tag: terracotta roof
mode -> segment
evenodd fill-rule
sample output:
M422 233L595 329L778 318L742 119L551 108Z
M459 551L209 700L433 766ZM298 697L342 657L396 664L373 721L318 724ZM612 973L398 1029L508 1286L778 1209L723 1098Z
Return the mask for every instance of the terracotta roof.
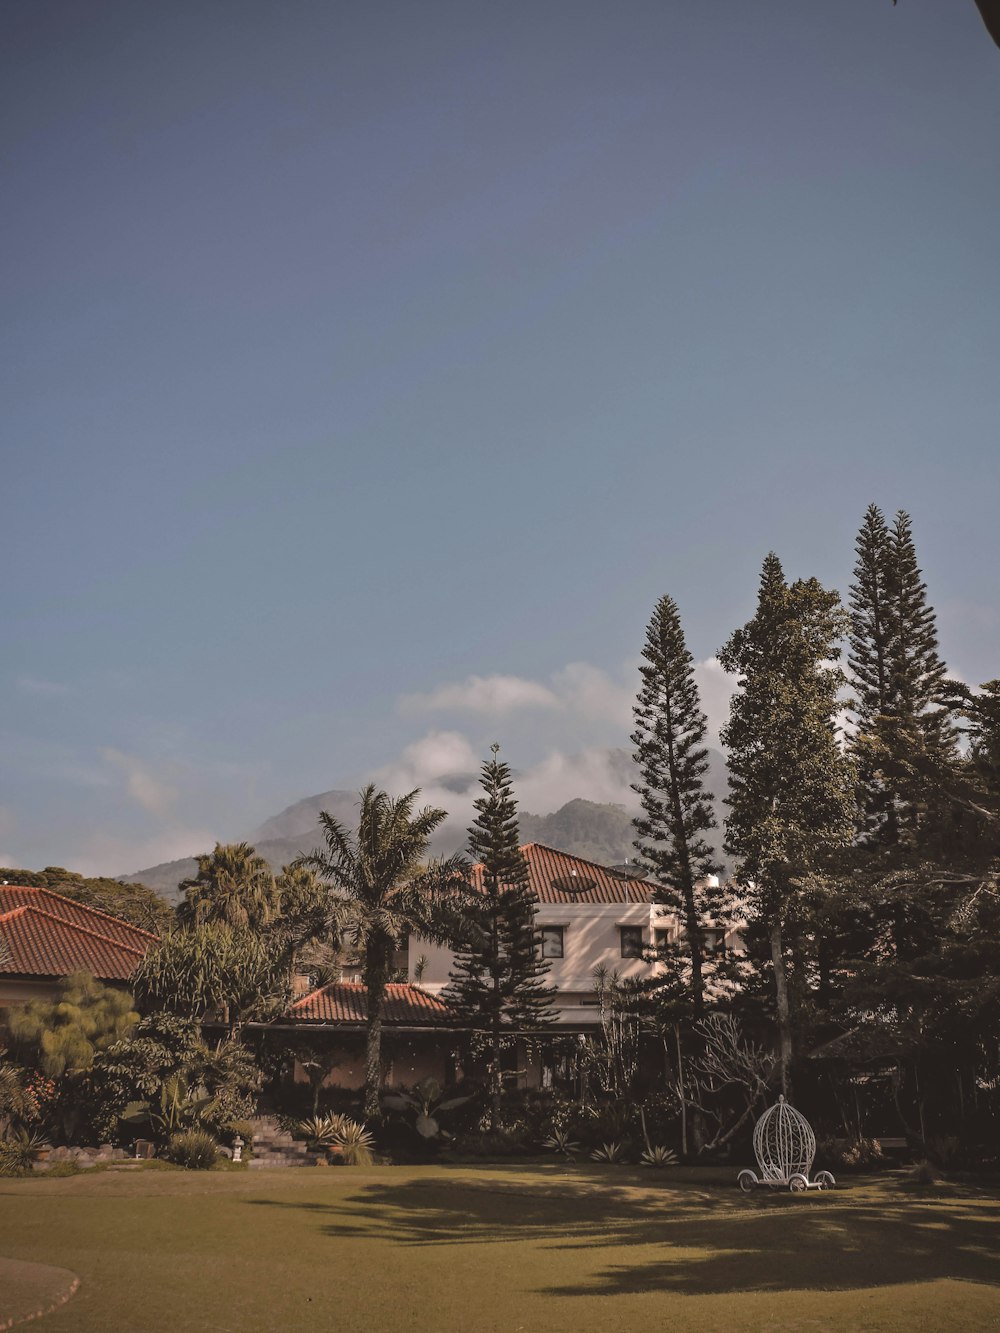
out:
M527 843L521 849L528 866L530 888L540 903L573 903L596 904L646 903L652 900L654 885L646 880L624 876L594 862L536 843ZM474 884L482 886L482 864L473 867Z
M286 1018L315 1022L365 1024L367 1015L367 988L361 983L335 982L312 992L291 1006ZM383 1021L388 1024L425 1025L447 1018L448 1010L438 999L410 984L389 984L382 1008Z
M20 906L34 907L50 915L102 935L118 944L144 952L158 937L121 919L95 908L73 900L46 888L11 885L0 885L0 916Z
M52 913L33 903L14 907L0 915L0 939L6 947L0 954L0 971L7 975L62 977L78 971L88 971L101 980L128 980L153 938L140 931L135 934L144 937L142 946L123 943L107 935ZM104 914L94 912L99 925Z

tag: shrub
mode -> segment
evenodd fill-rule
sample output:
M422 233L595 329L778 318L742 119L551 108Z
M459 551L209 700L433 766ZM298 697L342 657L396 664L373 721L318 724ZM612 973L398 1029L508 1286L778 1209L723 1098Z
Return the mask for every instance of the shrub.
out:
M915 1164L909 1173L909 1178L912 1183L925 1186L937 1183L940 1178L940 1174L934 1165L926 1159Z
M10 1140L0 1141L0 1177L13 1177L25 1175L30 1171L33 1159L33 1151L28 1144L19 1138Z
M620 1164L625 1160L626 1152L625 1147L620 1141L610 1141L603 1144L591 1153L591 1160L613 1164Z
M580 1147L579 1143L572 1139L568 1131L560 1128L554 1128L550 1136L544 1140L543 1147L555 1152L559 1153L568 1158L572 1158Z
M824 1163L836 1170L856 1171L875 1170L884 1165L885 1159L878 1139L860 1137L846 1144L843 1140L829 1139L821 1140L818 1146L818 1155Z
M164 1151L164 1158L187 1169L209 1169L215 1165L218 1159L218 1147L215 1140L207 1132L196 1130L186 1130L175 1134L171 1137Z
M342 1158L345 1164L355 1166L371 1165L374 1159L372 1150L374 1145L373 1135L362 1124L346 1117L340 1117L341 1122L335 1134L331 1146L340 1149Z
M643 1151L640 1161L643 1166L661 1168L676 1165L678 1160L677 1155L673 1150L660 1145L654 1145Z

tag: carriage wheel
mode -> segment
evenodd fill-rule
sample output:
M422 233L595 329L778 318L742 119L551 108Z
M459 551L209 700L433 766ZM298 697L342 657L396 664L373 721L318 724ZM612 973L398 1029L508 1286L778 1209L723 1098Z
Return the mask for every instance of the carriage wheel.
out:
M830 1189L835 1187L836 1183L834 1176L828 1171L821 1171L816 1176L814 1182L819 1189Z
M744 1170L739 1173L737 1184L740 1190L745 1193L750 1193L757 1187L758 1180L754 1172L750 1170Z
M808 1190L808 1182L805 1176L800 1174L795 1174L790 1177L788 1184L790 1192L802 1192Z

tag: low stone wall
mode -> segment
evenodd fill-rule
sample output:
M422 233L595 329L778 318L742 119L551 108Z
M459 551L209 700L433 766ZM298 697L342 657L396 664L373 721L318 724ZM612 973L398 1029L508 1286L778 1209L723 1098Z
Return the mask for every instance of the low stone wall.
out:
M45 1171L58 1163L69 1162L75 1163L80 1169L86 1169L104 1162L129 1160L129 1155L125 1149L114 1147L109 1143L95 1147L60 1147L52 1148L45 1157L34 1162L33 1169L37 1171Z

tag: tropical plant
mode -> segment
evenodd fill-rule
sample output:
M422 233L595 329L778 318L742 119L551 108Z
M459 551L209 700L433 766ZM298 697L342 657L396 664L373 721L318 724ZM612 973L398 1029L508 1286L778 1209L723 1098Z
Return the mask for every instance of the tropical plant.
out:
M287 954L273 947L267 936L246 928L213 921L168 933L148 951L131 979L137 998L148 1007L162 1008L188 1018L202 1018L211 1013L221 1013L233 1032L246 1020L269 1018L284 1007L290 995L290 968Z
M612 1164L620 1164L626 1159L625 1145L619 1141L610 1141L602 1144L591 1153L592 1160Z
M163 1155L165 1159L188 1169L197 1170L211 1169L219 1160L219 1148L214 1138L203 1130L187 1129L172 1134L163 1151Z
M409 1092L403 1091L384 1095L381 1102L386 1109L412 1113L415 1130L424 1140L450 1136L441 1128L438 1118L442 1113L448 1112L472 1101L472 1095L445 1096L439 1082L433 1078L426 1078L416 1084Z
M158 1099L133 1102L126 1106L121 1115L122 1122L134 1127L148 1124L156 1137L164 1139L203 1123L216 1107L216 1100L203 1090L191 1090L184 1075L175 1075L163 1082Z
M447 943L453 928L451 924L444 926L438 908L465 884L465 864L456 857L427 869L422 866L430 836L446 817L445 810L433 808L414 811L417 790L395 799L371 784L360 793L361 804L357 831L352 833L325 811L319 815L326 846L296 862L316 872L341 898L350 912L349 932L364 957L363 976L367 994L365 1088L365 1116L378 1116L381 1067L382 1008L391 972L394 950L411 931Z
M121 989L104 985L87 972L78 972L64 979L60 984L58 995L54 1000L35 1000L9 1011L7 1023L12 1039L42 1073L52 1078L86 1069L91 1065L97 1052L104 1049L133 1028L139 1019L130 995Z
M280 899L271 867L248 843L236 844L216 844L214 852L197 856L197 875L179 885L186 898L178 906L178 919L184 926L214 922L261 933L279 915Z
M22 1176L31 1170L35 1150L19 1137L15 1137L10 1139L0 1140L0 1177Z
M35 1102L25 1084L25 1071L19 1066L5 1059L6 1051L0 1047L0 1139L14 1126L23 1124L35 1118L37 1111Z
M295 1133L314 1148L326 1148L334 1143L343 1126L345 1117L334 1112L325 1116L314 1116L298 1121L295 1127Z
M482 795L473 804L478 814L469 830L469 854L481 863L481 882L468 905L452 972L442 998L458 1022L476 1034L488 1053L489 1128L495 1129L499 1123L504 1076L503 1052L515 1040L510 1033L550 1026L555 1016L550 1006L556 990L543 982L550 964L540 956L535 922L537 905L529 887L527 863L520 849L516 805L509 766L498 759L499 745L491 746L493 758L481 766Z
M662 1145L653 1145L644 1150L640 1159L640 1164L647 1167L662 1168L676 1165L678 1161L676 1152Z
M340 1150L341 1158L346 1165L364 1166L373 1163L374 1137L361 1123L344 1116L336 1133L331 1146Z
M573 1139L568 1131L557 1127L553 1129L551 1133L543 1142L543 1146L568 1158L572 1157L580 1150L580 1144Z

